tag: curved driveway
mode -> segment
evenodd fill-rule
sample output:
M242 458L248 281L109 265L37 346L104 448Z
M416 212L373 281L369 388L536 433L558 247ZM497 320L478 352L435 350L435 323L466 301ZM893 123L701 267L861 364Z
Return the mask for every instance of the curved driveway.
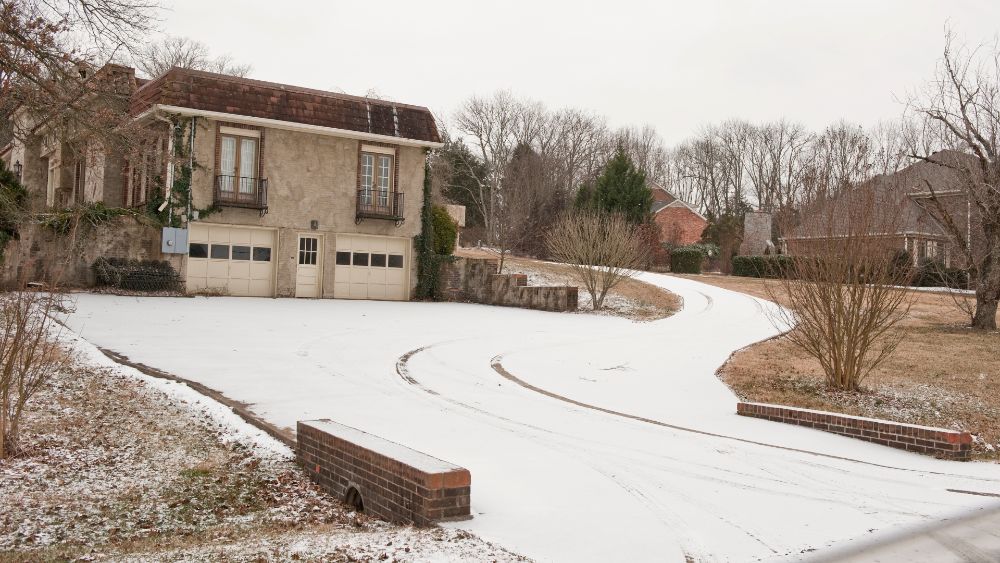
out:
M899 525L907 525L989 504L992 499L948 489L1000 494L1000 465L941 461L806 429L735 416L735 398L713 373L733 350L778 333L764 312L774 305L740 294L675 277L642 273L644 280L672 290L684 298L684 310L667 319L646 324L585 314L573 315L459 304L276 300L231 298L132 298L81 294L68 324L86 339L138 361L215 388L279 426L290 427L299 419L330 418L470 468L473 476L473 520L454 524L534 558L564 561L681 561L686 553L700 560L742 561L792 556Z

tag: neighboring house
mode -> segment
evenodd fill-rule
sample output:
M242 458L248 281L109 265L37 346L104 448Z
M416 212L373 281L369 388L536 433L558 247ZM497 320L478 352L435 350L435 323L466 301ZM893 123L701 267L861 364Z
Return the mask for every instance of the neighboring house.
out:
M959 173L953 169L927 162L918 162L890 175L880 175L863 185L853 189L856 194L860 189L876 194L873 199L881 209L881 216L886 217L884 225L872 224L869 236L877 238L890 248L905 250L911 254L915 265L924 259L933 259L949 267L965 267L965 260L957 249L953 238L942 224L943 217L929 200L932 187L935 196L943 203L949 219L971 240L974 255L984 248L977 209L970 202L960 180ZM790 254L807 254L818 245L828 245L845 236L836 226L821 229L810 223L810 213L806 212L801 224L782 239L784 250ZM936 155L944 161L969 157L956 152L951 151ZM839 204L844 195L827 205Z
M708 223L707 219L693 207L685 202L675 197L658 184L649 183L653 197L652 212L654 221L659 227L661 235L661 242L677 247L700 242L702 234Z
M170 189L190 155L194 162L188 209L176 211L187 230L189 252L175 259L189 292L221 293L230 295L319 297L406 300L416 283L413 237L419 233L426 151L442 145L431 111L422 107L174 67L152 81L132 80L131 114L150 133L141 151L122 162L109 157L91 180L88 168L76 176L73 185L101 185L99 191L74 191L73 202L101 201L118 206L141 208ZM45 164L24 153L25 183L30 190L46 190ZM63 204L63 199L48 197L48 205ZM169 155L185 154L178 162Z

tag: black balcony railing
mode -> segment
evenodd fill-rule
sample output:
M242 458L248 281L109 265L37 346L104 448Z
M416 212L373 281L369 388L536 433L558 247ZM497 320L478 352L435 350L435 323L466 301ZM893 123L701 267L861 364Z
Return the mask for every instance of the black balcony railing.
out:
M214 193L214 203L219 206L255 209L265 213L268 207L267 194L267 179L219 175L216 179Z
M356 222L360 222L365 218L392 220L398 225L403 222L403 210L404 194L400 192L393 192L361 189L357 192Z

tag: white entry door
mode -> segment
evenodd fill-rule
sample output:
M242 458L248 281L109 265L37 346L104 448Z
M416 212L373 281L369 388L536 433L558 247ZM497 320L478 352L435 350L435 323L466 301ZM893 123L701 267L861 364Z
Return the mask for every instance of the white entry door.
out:
M322 262L321 241L320 237L313 235L299 235L296 276L296 297L311 298L321 297L321 270Z

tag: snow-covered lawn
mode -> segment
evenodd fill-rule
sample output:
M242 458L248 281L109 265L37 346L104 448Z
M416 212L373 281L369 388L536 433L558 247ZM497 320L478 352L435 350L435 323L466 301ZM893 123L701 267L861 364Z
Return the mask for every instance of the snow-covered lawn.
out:
M248 405L262 418L289 429L300 419L331 418L471 469L473 520L451 524L530 557L566 561L680 560L686 554L698 559L739 561L777 558L867 535L870 531L919 522L988 504L996 499L948 491L952 489L1000 494L1000 465L941 461L815 431L735 416L736 398L713 374L732 351L778 333L764 313L770 303L690 280L644 273L642 279L683 297L685 309L667 319L642 324L615 317L564 314L461 304L211 298L139 298L80 294L68 325L88 340L143 363L204 384Z
M73 365L57 374L34 398L23 422L23 454L0 462L0 561L257 561L262 560L453 561L485 560L516 561L523 559L460 530L418 529L395 526L358 514L314 485L295 463L291 449L237 417L232 411L183 384L147 376L132 368L114 363L90 344L75 337L65 337L63 346L74 355Z

